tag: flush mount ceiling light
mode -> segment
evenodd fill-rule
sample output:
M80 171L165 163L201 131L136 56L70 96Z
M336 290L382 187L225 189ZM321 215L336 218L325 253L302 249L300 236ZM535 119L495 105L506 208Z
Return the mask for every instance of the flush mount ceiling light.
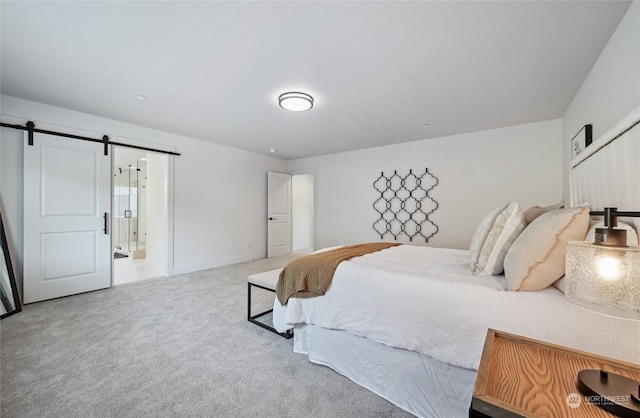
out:
M291 111L305 111L311 109L314 101L313 97L305 93L299 92L288 92L280 95L278 99L279 104L283 109Z

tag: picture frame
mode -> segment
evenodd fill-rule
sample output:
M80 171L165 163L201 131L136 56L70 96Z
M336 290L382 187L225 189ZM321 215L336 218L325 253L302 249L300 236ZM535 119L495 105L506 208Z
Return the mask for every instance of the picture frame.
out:
M571 161L575 158L587 148L592 142L592 124L587 124L582 127L578 132L571 140Z

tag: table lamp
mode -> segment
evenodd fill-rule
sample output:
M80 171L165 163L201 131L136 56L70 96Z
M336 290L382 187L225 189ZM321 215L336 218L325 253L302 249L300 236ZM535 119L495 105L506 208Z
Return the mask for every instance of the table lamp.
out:
M606 208L601 212L590 212L590 215L604 216L604 228L596 228L594 243L573 241L567 243L565 278L565 298L571 303L580 307L603 314L630 320L640 320L640 247L627 247L626 230L617 228L617 217L640 217L640 212L621 212L614 208ZM616 374L598 370L581 370L578 375L578 388L584 395L600 400L596 405L623 418L640 417L640 382Z

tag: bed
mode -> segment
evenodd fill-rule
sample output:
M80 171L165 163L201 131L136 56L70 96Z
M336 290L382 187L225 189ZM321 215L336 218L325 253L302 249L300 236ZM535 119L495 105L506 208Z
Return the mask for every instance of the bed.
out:
M640 363L640 321L630 321L598 314L569 304L564 298L561 278L564 266L564 245L566 241L581 240L593 229L595 221L587 212L617 205L625 210L640 210L640 167L640 127L634 128L640 118L640 109L636 109L615 127L593 143L589 150L574 158L570 177L571 199L566 208L552 207L522 209L513 201L487 215L476 231L469 250L445 249L411 245L399 245L352 258L337 265L331 284L321 297L290 297L283 306L277 298L274 302L273 323L279 333L294 328L294 352L308 355L310 361L328 366L414 415L424 417L467 417L487 329L491 328L634 363ZM611 178L602 179L601 169L614 166L613 174L623 186L613 194L609 193ZM638 227L630 219L628 227L634 234Z

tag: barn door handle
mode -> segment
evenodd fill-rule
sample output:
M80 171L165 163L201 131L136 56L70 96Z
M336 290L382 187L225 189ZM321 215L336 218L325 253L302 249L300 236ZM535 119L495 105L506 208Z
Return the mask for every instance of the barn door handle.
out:
M108 214L106 211L104 214L104 234L109 234L108 227Z

